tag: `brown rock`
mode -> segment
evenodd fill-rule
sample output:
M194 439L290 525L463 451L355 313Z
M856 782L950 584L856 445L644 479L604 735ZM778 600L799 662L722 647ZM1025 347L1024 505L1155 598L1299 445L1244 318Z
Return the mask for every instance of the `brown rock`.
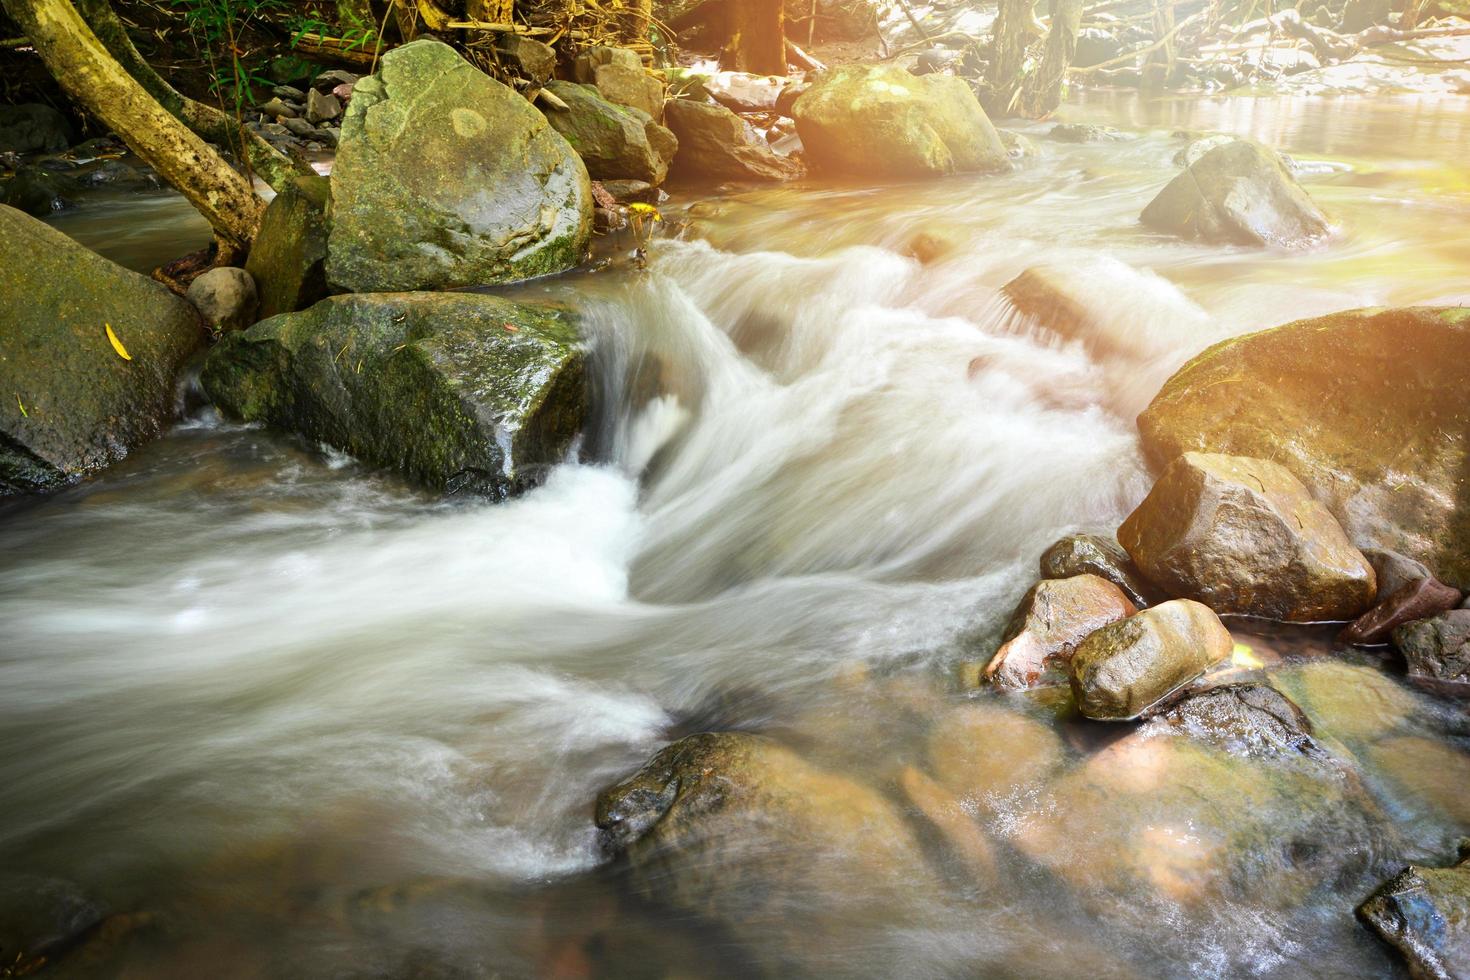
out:
M1069 665L1073 692L1083 716L1100 720L1129 720L1139 715L1231 655L1234 641L1217 616L1208 607L1186 599L1166 602L1093 632L1079 645Z
M679 145L672 169L679 174L719 179L784 181L800 177L804 171L796 161L776 154L743 119L722 106L686 100L671 100L665 108L665 123L676 135Z
M1119 528L1119 540L1143 574L1168 594L1201 601L1217 612L1251 615L1286 621L1344 620L1358 616L1374 600L1376 576L1366 559L1353 547L1332 515L1308 495L1306 489L1284 466L1265 460L1192 452L1180 456L1167 468L1147 497Z
M1455 609L1439 615L1402 625L1392 631L1393 643L1404 656L1410 676L1460 684L1470 685L1470 609Z
M1149 594L1153 591L1133 564L1125 551L1112 540L1097 535L1083 534L1071 534L1057 541L1044 552L1039 561L1041 577L1046 578L1065 578L1085 574L1091 574L1104 578L1118 587L1138 609L1150 605Z
M1042 580L1027 592L1013 613L1002 643L985 670L985 678L1000 688L1018 690L1040 685L1065 683L1065 665L1078 644L1096 629L1134 614L1138 610L1116 585L1095 575L1083 574L1068 578Z
M1463 597L1459 591L1430 577L1409 582L1347 626L1337 635L1340 641L1357 645L1372 645L1385 643L1394 629L1404 624L1456 608Z
M1051 725L993 701L978 701L956 707L938 718L927 739L927 759L937 781L953 796L987 810L999 803L1040 787L1064 761L1064 751L1061 739Z

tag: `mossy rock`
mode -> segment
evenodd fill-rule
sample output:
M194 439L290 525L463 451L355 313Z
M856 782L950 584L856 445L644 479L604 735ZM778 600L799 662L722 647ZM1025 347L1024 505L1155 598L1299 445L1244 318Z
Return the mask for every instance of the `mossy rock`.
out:
M582 161L530 103L512 89L486 76L444 43L423 38L385 53L379 73L357 83L343 123L333 175L333 214L326 265L328 282L337 290L361 292L444 288L499 283L563 271L584 257L591 234L592 205L590 181Z
M566 314L472 293L407 293L334 296L303 312L281 315L224 338L207 360L201 381L222 410L248 421L260 421L325 442L372 464L393 468L434 489L506 496L536 484L548 468L564 459L588 412L586 355L575 324Z
M582 159L593 179L632 178L656 185L662 183L678 147L678 140L671 131L658 124L645 111L609 102L593 86L554 80L546 89L566 104L567 109L547 108L543 110L550 125L562 135Z
M1333 514L1357 547L1389 548L1425 563L1440 579L1462 588L1470 585L1470 398L1466 398L1466 365L1470 363L1470 308L1411 307L1340 312L1226 340L1197 355L1168 381L1138 420L1146 456L1160 470L1190 450L1270 459L1288 468Z
M58 231L11 208L0 206L0 307L6 311L0 346L0 495L59 488L116 461L158 434L174 414L176 374L205 339L204 327L194 307L159 284L95 254ZM115 351L105 331L111 326L130 358Z
M331 198L329 181L323 177L304 176L293 179L272 201L266 210L245 268L256 281L259 293L258 316L263 319L304 309L327 295L325 267Z

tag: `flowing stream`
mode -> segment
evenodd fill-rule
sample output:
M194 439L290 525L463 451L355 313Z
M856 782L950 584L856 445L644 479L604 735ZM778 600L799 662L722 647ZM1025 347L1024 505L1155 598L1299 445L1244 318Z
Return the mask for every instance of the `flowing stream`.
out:
M1140 99L1090 95L1063 117L1120 126L1131 138L1076 146L1045 139L1049 125L1023 127L1040 151L1014 174L882 187L805 185L725 193L679 188L667 211L688 227L656 244L647 273L618 264L506 291L576 305L596 354L601 405L583 452L525 497L503 504L431 497L322 446L222 420L186 392L187 420L98 480L0 512L0 958L110 914L58 973L136 977L738 976L756 971L868 976L1354 977L1389 973L1388 954L1352 920L1351 908L1406 860L1444 864L1470 826L1470 723L1453 705L1412 691L1385 658L1327 659L1321 634L1236 631L1363 783L1324 813L1322 788L1259 760L1156 758L1127 740L1099 751L1094 727L1057 722L1064 775L966 806L997 848L998 872L982 885L942 848L931 849L939 875L880 916L848 900L870 885L860 877L801 892L823 941L815 959L781 931L755 943L733 923L635 898L600 855L590 813L595 795L683 733L732 728L766 732L817 765L891 795L901 766L945 753L934 726L968 704L953 680L956 665L985 653L1050 542L1072 528L1111 531L1149 488L1132 419L1178 364L1223 337L1347 307L1470 300L1470 119L1465 100ZM1343 230L1329 248L1283 253L1186 244L1142 229L1136 214L1176 169L1177 128L1227 130L1278 144ZM143 269L200 244L202 226L176 198L162 195L95 202L56 224L119 261ZM1074 269L1108 304L1108 344L1090 351L1028 331L999 298L998 286L1038 262ZM904 253L921 231L953 249L925 265ZM1196 886L1225 864L1230 887ZM1226 820L1206 783L1233 795Z

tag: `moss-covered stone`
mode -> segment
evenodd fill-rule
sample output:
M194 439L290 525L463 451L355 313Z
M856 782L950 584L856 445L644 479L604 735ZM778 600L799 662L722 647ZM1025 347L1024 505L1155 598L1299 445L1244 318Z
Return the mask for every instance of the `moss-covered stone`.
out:
M329 180L321 177L303 176L295 179L274 198L266 210L245 267L257 282L259 300L258 316L262 319L306 308L327 295L325 267L331 198Z
M656 123L651 116L639 109L618 105L603 98L595 87L554 80L546 88L567 105L566 109L544 108L548 123L567 140L582 159L593 179L631 178L655 185L662 183L678 147L678 140L671 131Z
M1134 718L1231 655L1233 644L1229 633L1211 609L1185 598L1160 604L1094 631L1078 646L1069 663L1070 683L1080 711L1087 717L1100 720L1124 720Z
M853 65L826 72L795 102L792 111L804 147L814 169L870 177L920 177L966 172L1004 171L1010 167L1008 151L967 83L958 77L939 74L916 76L897 66Z
M1470 585L1470 398L1466 397L1466 364L1470 364L1470 308L1411 308L1350 311L1302 321L1224 341L1194 358L1167 382L1138 420L1146 456L1160 470L1189 450L1265 458L1284 465L1331 510L1356 546L1391 548L1427 564L1444 581L1463 588Z
M582 260L591 234L592 200L586 168L565 141L521 95L480 72L445 44L424 38L385 53L379 73L357 83L344 120L333 175L333 211L326 266L328 282L337 289L361 292L441 288L498 283L562 271Z
M99 256L58 231L15 210L0 205L0 309L5 310L0 336L0 495L57 488L124 457L132 449L154 437L175 412L175 378L185 361L204 341L206 332L194 307L159 284ZM110 324L131 359L124 359L113 348L105 331Z
M206 390L222 409L245 420L262 421L330 444L373 464L397 469L427 486L452 492L465 490L502 496L534 485L548 467L562 461L584 422L588 406L586 358L576 327L565 314L515 304L497 297L468 293L408 293L333 296L302 312L281 315L223 339L207 359L202 379Z
M1096 575L1083 574L1061 579L1044 579L1029 590L1013 612L1000 645L983 674L993 685L1012 690L1066 683L1066 663L1079 643L1095 630L1136 613L1136 608L1116 585Z

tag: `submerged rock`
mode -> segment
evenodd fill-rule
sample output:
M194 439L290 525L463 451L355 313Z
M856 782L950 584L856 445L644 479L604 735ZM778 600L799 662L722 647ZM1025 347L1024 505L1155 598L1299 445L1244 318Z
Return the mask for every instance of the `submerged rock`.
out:
M823 73L795 103L792 110L800 138L814 169L870 177L920 177L966 172L1004 171L1010 167L1007 150L966 81L950 75L914 76L900 67L853 65Z
M1338 640L1348 643L1370 645L1386 642L1393 631L1398 626L1456 608L1462 599L1461 593L1431 577L1418 579L1402 586L1346 627L1339 635Z
M928 736L926 746L927 763L938 782L952 795L988 811L1042 786L1061 765L1066 757L1061 739L1051 725L993 701L978 701L955 707L938 718Z
M1369 309L1332 314L1224 341L1194 358L1165 384L1138 421L1146 455L1156 467L1164 467L1185 451L1205 451L1271 459L1292 471L1333 513L1357 546L1390 548L1425 563L1450 585L1470 587L1470 399L1465 398L1465 365L1470 362L1470 308Z
M661 750L641 771L600 794L594 816L607 848L625 859L630 882L637 894L686 915L697 915L723 927L774 975L808 974L830 960L834 945L873 940L873 923L900 929L914 921L913 912L937 887L913 832L899 810L874 789L817 768L767 737L742 733L708 733L689 736Z
M1099 720L1125 720L1135 718L1231 655L1234 644L1228 631L1210 609L1197 602L1184 599L1165 602L1093 632L1077 648L1068 666L1074 695L1082 715Z
M1096 629L1132 615L1137 609L1116 585L1095 575L1083 574L1068 578L1043 580L1029 590L1013 612L1000 646L985 669L984 676L991 683L1004 689L1019 690L1041 685L1066 683L1065 666L1077 645Z
M1312 244L1326 237L1330 227L1326 217L1289 172L1273 150L1251 140L1235 140L1203 153L1160 192L1141 214L1142 223L1157 229L1212 242L1296 247Z
M303 176L294 179L272 200L266 210L246 264L246 270L256 281L260 305L258 315L262 319L307 308L327 295L325 265L327 253L330 199L330 184L324 177Z
M1394 730L1423 709L1421 701L1411 692L1379 670L1365 666L1325 659L1310 661L1273 673L1271 681L1305 711L1317 730L1325 736L1361 742L1378 738Z
M116 461L158 434L175 410L175 379L183 364L204 341L206 332L194 307L159 284L99 256L58 231L15 210L0 206L0 308L6 310L0 361L0 495L59 488ZM126 360L112 345L105 330L110 326L128 353Z
M71 206L71 197L78 189L76 184L65 176L51 172L39 166L22 166L8 179L0 183L0 205L5 205L35 217L46 217Z
M1040 558L1040 573L1043 578L1066 578L1086 574L1098 576L1118 587L1135 607L1144 608L1149 605L1148 594L1152 591L1124 550L1113 541L1097 535L1073 534L1060 539L1048 548Z
M326 268L329 282L338 289L361 292L443 288L498 283L561 271L582 261L591 234L592 194L586 168L566 142L522 96L476 69L446 44L423 38L385 53L378 74L357 83L344 121L332 179L333 202Z
M1470 609L1455 609L1435 616L1397 626L1392 632L1393 645L1403 654L1410 676L1470 685Z
M410 293L333 296L302 312L281 315L224 338L207 360L202 379L206 391L224 411L249 421L262 421L328 443L374 465L393 467L435 490L478 492L498 496L519 492L538 481L549 467L562 461L584 424L588 402L585 355L576 327L561 314L475 293Z
M665 108L665 121L678 139L679 150L674 161L674 171L684 175L718 179L785 181L802 176L804 170L798 162L774 152L746 121L723 106L682 99L670 101Z
M1079 123L1062 123L1053 127L1048 134L1051 139L1069 143L1086 143L1120 141L1125 141L1133 138L1113 127Z
M625 178L645 181L654 185L662 183L679 145L675 135L641 110L618 105L604 99L595 88L568 82L555 81L548 84L547 89L567 105L566 109L545 109L546 118L553 128L562 135L583 160L591 177L598 180Z
M254 323L259 304L257 287L253 278L247 271L237 268L222 267L212 269L197 277L189 286L186 297L198 310L208 326L218 332L241 330Z
M1414 980L1456 980L1470 976L1470 855L1462 855L1461 863L1449 868L1434 868L1410 865L1372 894L1356 911L1359 918L1403 957Z
M1119 528L1118 539L1148 579L1168 594L1198 600L1216 611L1300 622L1349 619L1361 613L1375 598L1374 570L1348 540L1332 515L1308 495L1304 486L1287 469L1270 461L1210 453L1188 452L1172 462L1145 499Z

